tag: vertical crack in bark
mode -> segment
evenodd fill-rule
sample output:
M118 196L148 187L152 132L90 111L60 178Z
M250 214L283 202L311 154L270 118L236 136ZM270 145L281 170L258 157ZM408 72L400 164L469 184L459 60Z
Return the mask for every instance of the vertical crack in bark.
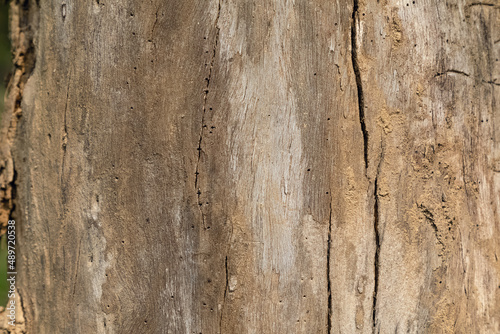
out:
M152 43L155 50L157 49L157 45L156 44L154 34L155 36L155 31L158 21L158 13L160 8L159 4L156 8L155 13L155 19L152 26L150 33L150 37L148 41ZM155 62L156 60L156 53L155 55Z
M78 273L81 255L81 238L77 248L78 249L77 252L78 253L77 258L75 269L75 274L73 282L73 289L72 298L76 297L75 296L77 283L78 277Z
M225 260L225 288L224 293L223 300L220 312L219 325L219 333L223 332L222 331L222 327L223 313L225 305L226 300L227 292L229 288L229 283L228 264L228 258L226 255Z
M365 102L359 65L357 36L358 32L357 25L359 18L358 12L359 8L359 0L353 0L353 7L351 25L351 53L353 69L355 76L357 89L359 118L363 139L363 147L365 170L367 170L369 165L368 150L369 137L365 119ZM379 219L378 177L380 169L380 165L382 161L382 157L381 157L374 183L374 206L373 210L375 246L374 263L374 285L373 296L372 313L373 331L375 334L377 325L376 312L377 297L379 286L380 247L381 242L380 238Z
M417 206L421 211L425 217L427 222L431 225L432 229L433 229L436 240L441 246L441 251L440 256L445 253L446 247L446 246L440 234L439 228L436 224L436 219L434 218L434 214L423 204L418 204Z
M379 285L379 276L380 254L380 242L381 244L379 229L379 209L378 186L378 173L374 183L374 228L375 242L376 250L375 248L374 269L374 287L373 298L372 313L373 329L373 333L377 332L376 331L376 310L377 296Z
M217 15L215 20L214 27L216 31L215 37L215 41L213 45L211 59L210 59L208 75L205 79L206 85L204 90L201 126L197 150L198 150L198 156L196 165L195 176L195 189L197 193L198 203L202 219L203 226L205 227L205 218L202 210L201 191L198 184L199 172L199 168L200 164L202 147L203 135L203 131L206 126L205 124L205 117L207 106L207 102L212 74L213 68L215 62L220 30L218 27L218 23L220 15L221 8L221 4L219 0Z
M328 334L330 334L332 329L332 325L331 321L332 315L332 297L330 272L331 268L330 264L331 258L331 245L332 223L332 203L330 200L330 209L328 229L327 250L327 257L326 276L327 280L328 298L327 331ZM330 193L331 195L331 190Z
M358 106L359 118L362 132L363 136L364 150L363 149L364 155L365 168L368 169L368 132L366 128L365 119L365 107L363 91L362 83L358 60L357 49L358 48L357 41L357 21L358 11L359 5L358 0L354 0L353 4L353 8L351 26L351 51L352 63L356 81L358 100Z
M71 74L70 74L68 79L68 83L66 92L66 96L65 107L63 117L63 128L62 147L63 153L61 165L61 174L60 178L61 186L63 193L67 192L64 186L64 175L66 159L67 148L68 138L67 115L69 96L69 91L71 79ZM66 196L63 196L63 202L65 203Z

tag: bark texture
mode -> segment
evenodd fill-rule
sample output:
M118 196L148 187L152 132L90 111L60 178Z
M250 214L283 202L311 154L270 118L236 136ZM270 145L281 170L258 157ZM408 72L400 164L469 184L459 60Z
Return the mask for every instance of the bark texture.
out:
M26 333L500 333L500 111L497 103L500 99L500 4L496 1L380 0L326 1L320 0L176 1L102 0L84 1L12 1L12 33L16 66L7 98L7 113L3 115L0 219L15 218L19 227L18 283Z

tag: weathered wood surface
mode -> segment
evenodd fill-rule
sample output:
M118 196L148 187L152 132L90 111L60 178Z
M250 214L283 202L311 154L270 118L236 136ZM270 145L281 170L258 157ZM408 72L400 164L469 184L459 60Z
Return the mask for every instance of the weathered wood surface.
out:
M1 217L13 216L21 227L18 278L27 333L500 333L500 113L499 108L500 6L499 2L439 1L284 1L257 0L243 1L31 1L13 2L12 32L15 50L21 55L7 99L9 107L2 142L4 168L2 186L4 192Z

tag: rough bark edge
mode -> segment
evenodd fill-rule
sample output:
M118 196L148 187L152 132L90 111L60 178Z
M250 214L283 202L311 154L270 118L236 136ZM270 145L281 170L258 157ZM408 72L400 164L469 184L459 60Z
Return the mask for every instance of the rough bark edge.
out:
M31 4L29 0L18 0L10 2L10 35L12 44L13 60L14 66L5 97L5 111L1 117L0 140L0 236L5 233L8 220L12 218L12 214L15 208L16 185L16 171L12 151L19 121L22 116L22 101L23 91L29 77L33 71L35 63L35 56L33 38L33 32L31 27L29 13Z
M21 296L18 289L16 289L15 294L15 303L16 307L15 320L15 326L9 325L10 320L7 316L8 314L8 310L0 306L0 334L26 334L26 323L24 315L24 307Z
M34 42L34 31L32 25L32 6L38 7L38 2L34 3L29 0L11 0L9 21L13 60L13 67L5 98L5 110L1 116L0 133L0 236L5 234L8 221L14 218L16 191L16 180L17 172L12 152L16 136L18 125L23 113L22 108L22 101L24 89L28 80L34 69L36 57ZM15 292L16 312L16 326L11 326L5 309L0 308L0 334L26 334L26 325L24 307L18 288Z

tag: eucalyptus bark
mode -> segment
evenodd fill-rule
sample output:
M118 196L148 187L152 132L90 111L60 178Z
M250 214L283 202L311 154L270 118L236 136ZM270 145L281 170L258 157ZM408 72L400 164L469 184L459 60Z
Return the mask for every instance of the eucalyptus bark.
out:
M91 1L17 0L11 2L11 26L15 67L7 97L7 112L2 117L1 223L13 217L18 225L18 275L21 333L500 333L500 113L500 7L499 2L360 0L342 2L316 0L182 1L97 0Z

